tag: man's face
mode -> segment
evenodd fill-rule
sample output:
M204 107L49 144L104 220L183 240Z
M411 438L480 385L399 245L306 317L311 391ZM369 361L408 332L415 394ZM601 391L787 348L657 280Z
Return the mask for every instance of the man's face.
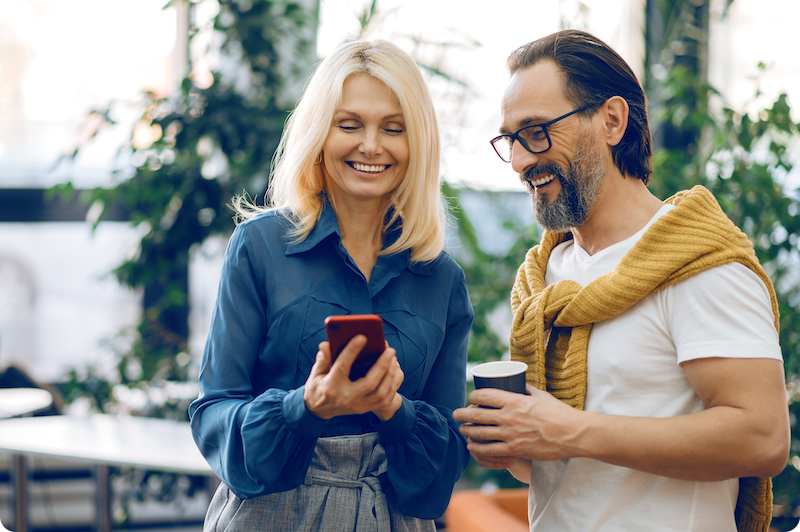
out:
M605 163L600 156L597 144L591 136L586 135L585 139L581 141L571 162L564 168L557 164L544 162L531 167L521 177L528 187L533 197L533 210L535 218L541 227L552 232L564 232L582 225L588 218L591 208L595 203L601 189L606 171ZM545 195L536 193L536 188L531 183L541 179L540 175L550 173L560 182L561 191L551 200Z
M533 195L534 213L538 223L549 231L562 232L582 225L586 220L602 186L607 167L592 131L591 124L576 114L547 127L552 147L544 153L532 154L517 141L513 147L511 164ZM510 134L528 125L546 122L574 110L575 106L564 97L562 90L562 74L552 61L544 61L514 74L503 98L501 133Z

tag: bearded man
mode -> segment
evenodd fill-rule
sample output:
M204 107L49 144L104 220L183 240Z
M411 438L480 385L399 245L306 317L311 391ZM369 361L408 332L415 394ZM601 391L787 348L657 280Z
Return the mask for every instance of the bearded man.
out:
M503 99L501 135L491 141L500 158L510 163L531 192L537 221L545 230L541 243L529 251L517 275L510 302L514 313L510 342L511 358L527 362L528 395L488 389L475 390L468 398L472 406L454 411L473 458L483 467L508 470L529 486L529 522L531 531L621 531L768 530L771 514L771 477L783 470L789 453L790 433L782 357L778 339L778 309L773 286L757 260L747 237L729 221L710 192L699 186L661 202L646 188L651 175L651 141L644 93L633 71L615 51L589 33L568 30L534 41L513 52L508 61L511 78Z

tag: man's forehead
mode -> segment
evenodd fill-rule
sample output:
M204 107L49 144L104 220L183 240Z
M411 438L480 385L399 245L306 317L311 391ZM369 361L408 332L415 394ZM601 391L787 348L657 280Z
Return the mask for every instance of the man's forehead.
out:
M501 101L501 131L505 133L513 131L530 124L545 122L559 115L562 108L568 107L569 103L563 93L563 75L556 65L550 61L544 61L522 70L516 71L511 78Z

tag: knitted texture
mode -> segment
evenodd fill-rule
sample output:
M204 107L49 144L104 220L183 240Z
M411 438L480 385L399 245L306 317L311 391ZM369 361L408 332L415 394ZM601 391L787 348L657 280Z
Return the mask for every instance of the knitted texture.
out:
M583 409L586 391L588 339L593 323L615 317L649 294L716 266L736 262L743 264L759 276L769 289L776 329L780 326L778 304L771 281L757 260L751 242L727 217L712 194L701 185L665 200L676 207L657 220L611 272L582 287L569 279L545 287L545 272L550 253L559 244L573 237L570 233L545 233L540 244L530 250L518 271L511 295L513 318L510 340L511 359L528 363L527 382L576 408ZM769 526L772 502L771 479L741 479L736 511L737 526L740 531L766 531Z

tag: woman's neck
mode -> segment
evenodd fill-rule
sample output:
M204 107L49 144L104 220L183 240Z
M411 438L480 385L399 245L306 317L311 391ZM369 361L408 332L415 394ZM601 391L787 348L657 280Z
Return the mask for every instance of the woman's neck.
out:
M370 279L372 269L377 261L378 254L383 247L383 222L385 207L377 202L368 204L365 203L337 205L336 216L342 238L342 244L356 263L368 282Z

